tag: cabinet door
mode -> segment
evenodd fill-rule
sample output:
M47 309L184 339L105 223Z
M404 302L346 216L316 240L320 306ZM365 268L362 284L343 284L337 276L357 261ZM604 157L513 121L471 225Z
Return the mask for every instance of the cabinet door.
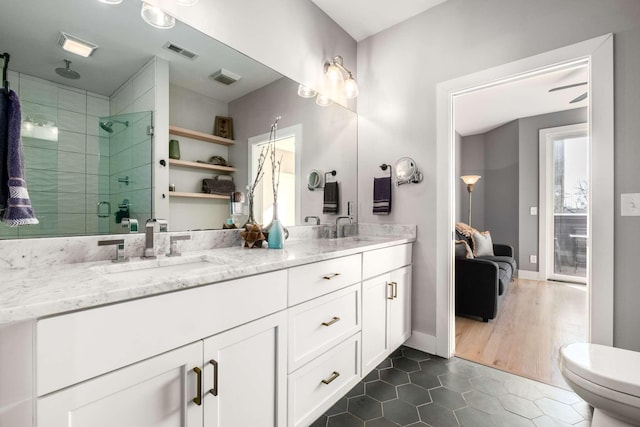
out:
M286 320L288 320L284 311L236 328L204 340L204 423L205 427L270 426L286 426Z
M202 364L202 342L197 342L98 377L41 398L37 399L37 427L188 427L202 426L202 409L192 400L199 395L198 388L197 374L194 369Z
M387 330L388 308L388 299L392 294L392 290L390 286L390 274L385 274L363 282L362 299L362 373L365 375L378 365L386 356L388 352Z
M389 307L388 340L389 349L393 350L401 345L408 339L411 334L411 265L397 270L390 272L390 282L392 289L392 299L388 299Z

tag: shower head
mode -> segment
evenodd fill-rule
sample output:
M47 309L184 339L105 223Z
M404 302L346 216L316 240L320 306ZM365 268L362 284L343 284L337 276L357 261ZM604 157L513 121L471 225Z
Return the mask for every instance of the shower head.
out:
M70 69L70 67L71 61L65 59L64 61L66 65L65 64L65 68L56 68L55 71L57 74L64 78L71 79L77 79L81 78L79 73L75 71Z
M100 127L104 130L109 133L113 133L113 129L112 127L114 123L117 123L125 125L125 127L129 127L129 121L123 121L117 120L113 119L115 120L103 121L105 122L100 122Z

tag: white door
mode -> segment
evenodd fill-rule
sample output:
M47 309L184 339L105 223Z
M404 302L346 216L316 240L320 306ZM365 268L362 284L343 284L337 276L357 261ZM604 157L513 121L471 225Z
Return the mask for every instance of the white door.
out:
M271 426L286 426L286 312L280 312L236 328L204 340L204 427Z
M367 373L377 366L387 355L388 344L387 335L388 303L392 297L392 291L391 278L389 274L386 274L367 280L363 282L362 323L362 372Z
M390 281L392 289L392 299L388 300L389 305L388 344L390 349L396 349L408 339L411 333L411 266L407 266L390 272Z
M588 215L589 175L588 166L589 140L587 123L540 130L540 194L541 206L540 229L540 271L544 279L582 283L586 283L588 267L587 262L587 249L589 245L588 226L589 219Z
M197 388L199 374L193 369L202 365L202 342L197 342L98 377L38 399L37 404L37 426L42 427L195 427L202 425L202 407L193 401L202 393Z

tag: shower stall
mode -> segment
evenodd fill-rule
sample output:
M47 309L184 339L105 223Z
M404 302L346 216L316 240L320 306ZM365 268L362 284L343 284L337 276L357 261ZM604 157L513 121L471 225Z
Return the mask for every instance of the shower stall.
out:
M27 99L22 102L23 116L23 129L32 130L22 135L27 185L33 206L40 223L29 227L0 227L0 239L127 233L125 218L133 218L142 223L152 215L152 133L153 115L151 111L99 117L74 113ZM56 131L52 138L54 127Z

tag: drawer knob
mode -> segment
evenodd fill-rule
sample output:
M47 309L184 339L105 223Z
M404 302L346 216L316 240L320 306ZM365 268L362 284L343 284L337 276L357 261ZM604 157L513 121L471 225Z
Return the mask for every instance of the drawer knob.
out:
M332 325L337 322L340 321L340 318L336 316L335 316L328 322L322 322L322 325L327 327Z
M340 273L333 273L323 276L323 279L328 280L330 280L340 275Z
M333 371L332 375L327 379L323 379L321 382L324 384L328 384L327 385L334 381L334 380L340 376L340 373L336 371Z

